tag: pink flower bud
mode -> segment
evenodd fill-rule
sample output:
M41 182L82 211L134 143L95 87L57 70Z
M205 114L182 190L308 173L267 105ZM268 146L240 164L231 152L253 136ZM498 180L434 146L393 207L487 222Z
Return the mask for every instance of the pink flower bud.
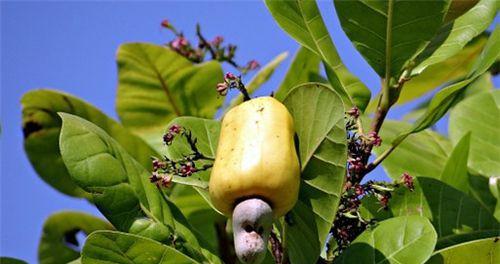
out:
M212 41L211 43L215 46L219 46L224 40L222 36L216 36Z
M368 136L371 140L373 145L376 146L380 146L382 141L382 140L375 131L373 131L369 133Z
M414 189L414 184L413 177L409 174L406 172L402 175L401 179L404 185L411 191L415 190Z
M161 26L165 28L171 28L172 26L169 21L165 19L165 21L164 19L161 23Z
M181 49L185 47L189 44L188 40L184 37L183 36L179 36L170 43L170 46L174 49Z
M218 83L217 86L217 91L220 95L225 96L228 92L228 84L225 82L221 82L223 83Z
M163 140L166 145L170 145L172 142L174 138L174 134L173 134L169 132L167 133L163 136Z
M164 175L161 179L161 185L166 188L171 186L172 184L172 176L170 175Z
M247 67L248 70L254 70L260 67L260 65L256 60L252 60L248 62Z
M173 134L178 134L180 133L182 128L181 126L177 124L173 124L169 129L169 132Z
M229 72L228 71L225 75L225 79L232 80L234 80L238 78L233 74Z
M358 118L360 114L360 110L355 106L352 108L348 111L347 110L347 114L355 118Z

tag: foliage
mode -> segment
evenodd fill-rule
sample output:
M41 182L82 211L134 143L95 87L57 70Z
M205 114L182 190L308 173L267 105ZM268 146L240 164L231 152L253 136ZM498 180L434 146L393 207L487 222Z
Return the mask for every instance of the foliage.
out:
M450 17L451 0L421 1L386 0L382 1L333 1L342 28L354 46L380 78L382 83L377 95L372 97L370 91L343 63L315 1L295 0L291 1L265 0L270 13L280 27L299 43L299 48L274 95L287 108L294 120L297 151L301 164L301 182L298 202L288 214L274 222L265 263L498 263L500 219L500 92L493 88L491 78L498 73L500 54L500 28L485 33L497 12L498 1L481 0L458 17ZM253 60L243 67L234 61L236 49L235 45L222 46L222 36L208 42L197 25L198 46L194 46L167 20L161 24L177 37L164 46L147 43L126 43L117 51L118 85L116 108L120 121L113 120L88 103L59 91L45 89L29 91L22 99L24 145L28 158L41 178L61 193L86 199L98 208L105 220L78 212L60 212L50 217L44 225L39 248L39 263L236 263L229 221L212 206L208 190L212 162L217 154L220 126L216 116L241 103L267 82L285 60L287 53L280 54L256 72L247 84L244 80L260 65ZM414 100L422 102L404 121L386 119L391 108ZM367 175L378 166L382 166L392 182L368 180ZM449 113L449 135L431 129ZM243 92L224 105L223 97L231 88ZM240 74L222 73L223 62L233 66ZM80 231L88 236L81 251L76 236ZM23 263L16 259L0 258L0 263ZM432 98L422 97L433 90Z

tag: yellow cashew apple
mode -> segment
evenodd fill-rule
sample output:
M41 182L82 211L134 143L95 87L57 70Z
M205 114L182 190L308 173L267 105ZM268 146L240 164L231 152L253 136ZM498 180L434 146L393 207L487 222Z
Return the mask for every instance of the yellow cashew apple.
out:
M230 217L236 204L246 199L259 198L268 203L272 207L274 217L280 217L290 210L297 201L300 181L300 168L294 141L294 126L292 117L284 105L272 97L261 97L244 102L227 112L222 121L220 137L214 165L212 169L209 187L210 197L215 207L226 215Z

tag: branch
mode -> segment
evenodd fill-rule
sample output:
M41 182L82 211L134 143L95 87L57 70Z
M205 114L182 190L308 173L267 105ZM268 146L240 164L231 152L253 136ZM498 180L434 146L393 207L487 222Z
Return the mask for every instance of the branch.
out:
M216 54L212 47L208 42L203 36L201 32L201 27L198 23L196 26L196 34L198 37L200 41L203 46L207 47L212 57L212 59L216 59Z

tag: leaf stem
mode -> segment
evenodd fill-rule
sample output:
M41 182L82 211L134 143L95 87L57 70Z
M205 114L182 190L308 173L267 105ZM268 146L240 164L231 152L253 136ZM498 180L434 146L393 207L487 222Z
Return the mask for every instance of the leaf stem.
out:
M364 173L366 174L370 172L374 169L384 160L395 150L408 135L409 134L406 134L399 138L398 138L393 142L392 142L391 146L380 155L371 163L367 165Z

